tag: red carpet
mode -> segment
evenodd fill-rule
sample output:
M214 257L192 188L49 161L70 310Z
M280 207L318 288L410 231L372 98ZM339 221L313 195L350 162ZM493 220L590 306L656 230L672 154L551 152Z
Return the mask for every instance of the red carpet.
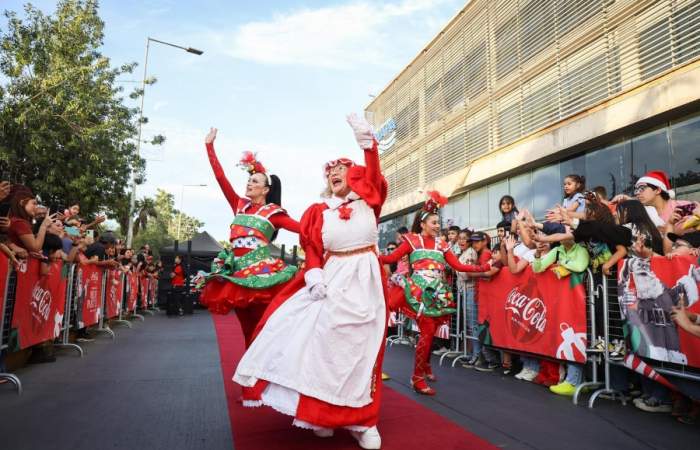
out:
M278 413L267 407L253 409L244 407L239 403L240 387L231 380L235 368L244 351L243 335L234 314L224 316L212 315L215 325L221 358L222 369L235 450L258 450L281 449L289 450L360 449L355 440L345 430L337 430L335 437L322 439L317 437L310 431L293 427L291 417ZM382 436L383 450L493 450L498 448L407 397L385 386L380 421L378 427ZM422 429L420 434L412 433L411 429Z

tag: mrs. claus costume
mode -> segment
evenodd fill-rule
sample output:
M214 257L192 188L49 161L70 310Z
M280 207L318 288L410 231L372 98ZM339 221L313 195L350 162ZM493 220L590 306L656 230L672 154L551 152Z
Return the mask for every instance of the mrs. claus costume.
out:
M343 427L351 430L363 448L379 448L380 442L376 427L380 400L381 368L387 319L384 282L377 254L377 221L387 193L387 183L380 171L377 143L367 122L352 115L348 120L365 155L365 168L343 158L326 164L326 177L333 166L340 164L347 166L347 183L351 190L345 198L331 196L308 208L301 219L300 241L306 255L306 272L295 279L270 305L263 318L257 336L239 363L233 380L245 387L243 401L245 406L268 405L280 412L294 417L293 425L314 430L318 436L330 436L333 428Z
M288 216L287 212L279 206L281 190L278 179L273 175L268 175L264 167L251 152L244 152L243 157L239 163L250 175L263 174L270 190L264 202L256 204L250 199L238 196L225 175L214 150L213 140L217 131L213 130L214 135L206 144L207 153L216 178L234 214L234 219L231 225L230 238L232 250L225 259L220 270L214 271L208 276L199 301L213 313L226 314L234 309L244 334L246 347L250 345L253 333L265 310L272 299L295 275L297 267L286 265L283 260L270 256L269 245L274 238L276 230L281 228L295 233L299 233L299 223Z

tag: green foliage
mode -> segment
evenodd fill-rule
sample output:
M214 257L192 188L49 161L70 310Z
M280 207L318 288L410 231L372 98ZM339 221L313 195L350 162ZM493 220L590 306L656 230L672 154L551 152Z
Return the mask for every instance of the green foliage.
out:
M124 105L124 92L117 79L134 71L135 63L113 67L109 58L101 54L104 24L98 14L97 0L60 0L53 14L45 14L29 4L25 6L23 18L13 11L5 11L6 25L0 32L0 157L3 169L12 181L30 185L48 206L63 206L73 201L80 201L84 215L107 210L123 216L124 201L128 199L127 187L132 170L143 183L146 163L136 153L136 139L138 123L138 109ZM158 144L165 140L159 137L151 142ZM126 217L119 217L120 223L126 222ZM137 90L132 95L138 96L143 93Z
M197 233L204 223L175 209L174 196L166 191L158 189L154 199L148 198L137 201L137 216L134 223L134 240L133 247L138 248L145 243L149 243L154 251L171 244L178 236L178 227L180 234L180 241L186 241ZM127 223L121 224L122 230L126 230Z

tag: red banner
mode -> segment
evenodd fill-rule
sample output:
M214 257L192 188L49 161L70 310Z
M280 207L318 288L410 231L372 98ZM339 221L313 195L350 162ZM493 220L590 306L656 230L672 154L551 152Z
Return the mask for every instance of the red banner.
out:
M152 279L150 283L150 292L149 297L150 303L148 303L152 306L156 304L157 303L156 294L157 287L158 283L158 279Z
M148 307L149 284L149 281L147 277L143 276L140 280L141 303L141 305L143 309L147 309Z
M8 277L9 273L9 260L4 253L0 252L0 320L3 320L4 316L4 303L6 294Z
M618 297L622 313L629 328L629 342L631 350L639 356L651 359L696 367L700 367L700 339L679 328L671 317L672 308L683 301L689 312L700 314L700 303L698 299L700 271L696 260L690 257L675 257L670 259L663 257L652 257L651 261L635 257L626 259L619 267L618 276Z
M572 280L568 277L560 280L549 270L536 275L529 267L519 274L513 275L506 269L500 271L491 281L480 282L478 298L479 320L480 324L488 321L492 345L501 348L528 352L558 359L579 362L586 362L586 307L584 286L580 283L572 287Z
M62 269L62 261L55 261L50 264L49 273L43 276L40 275L40 263L38 259L31 258L27 261L22 263L18 269L17 278L16 297L12 323L12 327L18 330L19 347L23 349L42 342L54 339L60 334L65 307L67 281Z
M137 306L138 294L138 286L139 288L138 277L132 273L128 273L127 276L128 290L127 311L131 312L135 311Z
M88 264L83 265L81 264L78 269L79 283L79 289L78 304L82 306L82 314L79 323L79 328L87 327L96 324L99 320L102 313L102 292L103 270L97 266Z
M124 286L122 274L123 274L121 270L109 270L107 273L107 293L105 309L105 318L110 319L118 316L122 307L123 285Z

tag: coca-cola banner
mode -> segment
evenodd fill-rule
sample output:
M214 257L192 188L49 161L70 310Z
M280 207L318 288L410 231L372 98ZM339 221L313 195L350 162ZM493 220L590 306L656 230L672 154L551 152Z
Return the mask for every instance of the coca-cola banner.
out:
M67 280L63 268L62 261L55 261L50 264L48 274L41 276L40 271L40 261L33 258L21 262L17 270L16 298L13 315L12 326L17 330L19 345L21 349L58 337L62 328L65 305Z
M671 315L672 308L685 305L690 313L700 314L698 298L700 271L696 260L690 257L675 257L671 259L663 257L654 257L650 259L631 257L620 264L618 274L618 297L622 314L627 323L630 349L639 356L651 359L696 367L700 367L700 340L677 326Z
M128 273L127 276L128 290L127 311L134 311L137 305L139 285L138 277L132 273Z
M140 279L141 306L144 310L148 308L149 284L149 279L145 276Z
M105 312L105 318L110 319L118 316L122 308L123 282L122 271L118 270L109 270L107 273L107 284Z
M480 323L488 322L492 345L500 348L523 351L563 360L581 362L586 362L586 307L584 286L568 278L559 279L549 270L536 275L529 267L519 274L511 274L509 270L502 270L490 280L480 284L478 297L479 319Z
M4 307L5 295L7 288L7 284L9 272L9 260L5 254L0 251L0 318L4 316Z
M79 318L79 328L87 327L98 323L102 313L102 294L103 270L97 266L88 264L81 264L78 269L78 275L79 279L77 303L82 306Z

